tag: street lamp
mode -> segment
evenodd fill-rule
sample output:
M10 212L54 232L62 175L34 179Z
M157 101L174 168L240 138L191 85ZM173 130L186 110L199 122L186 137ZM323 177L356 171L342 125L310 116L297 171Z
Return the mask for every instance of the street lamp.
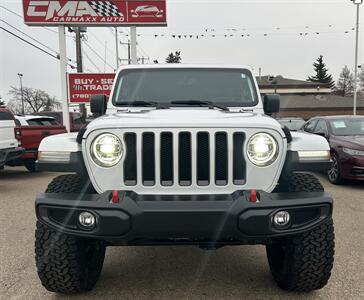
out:
M25 114L24 105L23 88L22 81L23 74L19 73L16 74L19 76L20 82L21 93L22 107L22 115L24 115Z
M349 0L352 1L357 7L356 27L356 37L355 56L355 71L354 90L354 107L353 114L356 115L357 113L357 102L358 86L357 88L358 82L358 58L359 38L359 30L360 6L363 2L363 0Z

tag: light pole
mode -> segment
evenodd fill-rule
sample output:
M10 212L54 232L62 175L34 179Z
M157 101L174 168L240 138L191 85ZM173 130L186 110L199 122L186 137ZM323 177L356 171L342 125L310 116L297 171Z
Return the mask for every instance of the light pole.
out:
M356 115L357 113L357 101L358 87L357 89L358 81L358 62L359 34L359 29L360 9L360 4L364 3L363 2L363 0L349 0L352 1L357 7L356 26L356 36L355 55L355 66L354 93L354 107L353 114Z
M25 114L24 105L23 88L22 81L23 74L19 73L16 74L19 76L20 82L21 93L22 107L22 115L24 115Z

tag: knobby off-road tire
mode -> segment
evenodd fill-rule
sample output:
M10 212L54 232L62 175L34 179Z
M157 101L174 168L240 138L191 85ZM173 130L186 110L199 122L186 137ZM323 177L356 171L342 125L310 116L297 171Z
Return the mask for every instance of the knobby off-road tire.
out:
M54 230L38 221L35 234L35 256L38 275L43 285L48 291L67 294L84 292L92 289L98 281L102 268L105 255L105 246L102 242L78 238L60 233ZM90 187L82 179L80 175L63 175L54 179L49 185L46 192L53 193L79 193L85 191L89 191Z
M305 292L323 288L327 283L331 275L334 259L334 229L332 217L319 226L308 232L293 237L276 239L266 247L268 260L272 275L280 288L290 291ZM317 178L309 174L291 174L290 180L285 182L283 186L286 192L319 192L324 190Z

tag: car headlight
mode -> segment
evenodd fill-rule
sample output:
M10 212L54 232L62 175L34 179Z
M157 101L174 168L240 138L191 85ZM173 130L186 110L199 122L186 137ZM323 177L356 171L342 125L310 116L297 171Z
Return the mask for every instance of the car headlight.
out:
M265 167L270 165L277 159L278 153L278 145L276 141L270 134L264 133L258 133L253 136L250 139L247 146L247 154L250 161L254 164L260 167Z
M344 148L342 149L343 151L344 152L352 156L364 156L364 151L357 150L348 148Z
M91 154L94 162L100 166L105 167L112 167L118 164L124 153L124 148L122 143L118 137L113 134L105 133L107 134L102 134L97 137L93 142L91 146Z

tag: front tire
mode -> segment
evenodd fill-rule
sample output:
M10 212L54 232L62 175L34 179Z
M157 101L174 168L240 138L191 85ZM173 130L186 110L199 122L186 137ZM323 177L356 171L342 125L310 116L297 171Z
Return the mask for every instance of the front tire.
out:
M38 221L35 234L35 256L38 275L44 287L49 291L66 294L85 292L91 290L96 284L99 278L102 268L105 255L105 246L102 242L74 237L61 233ZM51 193L82 193L90 190L89 185L82 180L81 176L77 175L62 175L54 179L49 185L46 192Z
M274 239L266 248L269 265L272 274L279 287L284 290L291 291L308 292L314 290L323 288L327 283L331 275L334 259L334 229L332 217L310 231L292 237ZM291 174L290 178L281 187L281 192L320 192L324 190L317 178L309 174Z
M341 184L343 180L342 181L340 162L338 156L335 154L332 155L332 160L333 164L331 169L327 172L328 179L332 184L339 185Z

